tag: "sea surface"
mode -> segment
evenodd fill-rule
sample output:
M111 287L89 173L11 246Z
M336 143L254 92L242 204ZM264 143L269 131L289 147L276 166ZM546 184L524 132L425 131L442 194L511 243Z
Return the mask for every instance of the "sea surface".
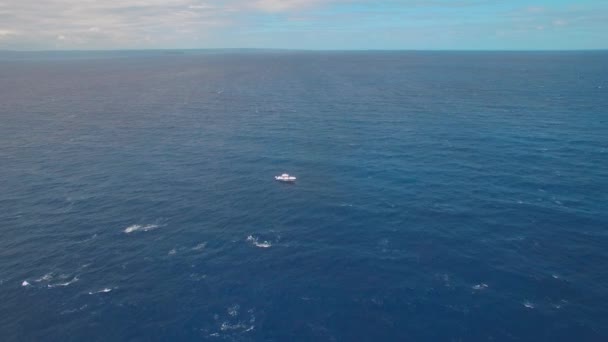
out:
M188 51L33 53L0 53L0 341L30 341L608 341L608 52L303 52L249 51ZM277 183L273 177L285 171L298 177L296 185Z

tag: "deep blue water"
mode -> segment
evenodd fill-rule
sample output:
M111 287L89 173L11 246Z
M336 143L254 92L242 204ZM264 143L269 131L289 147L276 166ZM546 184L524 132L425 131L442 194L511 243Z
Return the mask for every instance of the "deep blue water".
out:
M608 52L531 53L309 52L246 52L3 54L0 63L0 341L608 341ZM296 185L278 184L272 177L286 171L299 177Z

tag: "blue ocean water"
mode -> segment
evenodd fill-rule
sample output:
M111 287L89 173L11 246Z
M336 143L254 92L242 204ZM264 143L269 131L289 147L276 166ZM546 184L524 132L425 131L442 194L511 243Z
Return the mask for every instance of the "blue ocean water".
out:
M0 54L0 340L9 341L607 341L608 332L608 52L384 52L178 51L174 52L43 53ZM298 176L297 184L279 184L272 178L284 171Z

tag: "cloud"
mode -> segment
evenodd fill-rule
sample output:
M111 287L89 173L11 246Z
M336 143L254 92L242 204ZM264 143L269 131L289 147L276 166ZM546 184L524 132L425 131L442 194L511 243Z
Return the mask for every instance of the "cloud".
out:
M553 25L556 26L564 26L568 25L568 22L565 20L559 19L557 19L553 21Z
M171 47L179 46L181 42L188 44L208 37L230 28L237 30L241 27L245 27L256 20L256 13L280 13L297 11L325 5L341 0L140 0L103 1L91 0L6 0L0 3L0 48L31 48L35 49L60 48L139 48L159 46Z
M530 6L532 7L527 7L525 10L525 12L530 13L542 13L546 11L546 8L541 6Z
M57 48L67 47L72 48L137 48L149 46L151 41L171 42L176 35L192 32L200 36L213 29L229 25L233 18L230 13L234 9L229 6L217 6L199 1L179 0L131 0L102 2L93 0L49 0L40 2L32 0L10 0L10 3L4 3L0 8L0 36L4 38L1 43L0 48L6 47ZM13 32L20 32L18 37Z
M357 35L366 34L370 45L378 35L392 35L394 43L405 44L410 36L403 33L415 32L427 41L439 37L457 36L460 32L469 36L486 35L496 31L507 32L510 26L515 31L534 30L542 26L544 31L559 30L572 30L582 27L594 32L607 32L608 6L582 0L575 5L539 0L535 6L519 8L514 4L491 0L179 0L0 0L0 49L107 49L227 47L257 46L272 47L297 46L302 37L331 47L344 41L365 41ZM321 42L320 36L334 37L334 42Z
M568 27L572 29L600 31L608 32L608 6L604 6L603 10L599 8L570 4L572 5L565 5L549 7L529 7L512 11L505 16L509 20L519 27L535 27L536 29L543 30L552 27L555 29Z
M259 0L254 2L254 7L263 11L272 12L277 12L298 10L306 8L310 8L318 5L324 2L319 0Z
M10 30L4 29L0 29L0 39L2 39L4 37L8 38L10 36L16 35L17 33L17 32Z

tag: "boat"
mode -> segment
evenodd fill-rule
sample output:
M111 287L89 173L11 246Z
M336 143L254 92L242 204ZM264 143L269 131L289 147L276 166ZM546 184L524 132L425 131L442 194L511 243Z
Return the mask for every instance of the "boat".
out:
M290 176L289 174L285 173L283 173L283 174L279 176L275 176L275 180L282 182L294 182L296 181L296 177L294 176Z

